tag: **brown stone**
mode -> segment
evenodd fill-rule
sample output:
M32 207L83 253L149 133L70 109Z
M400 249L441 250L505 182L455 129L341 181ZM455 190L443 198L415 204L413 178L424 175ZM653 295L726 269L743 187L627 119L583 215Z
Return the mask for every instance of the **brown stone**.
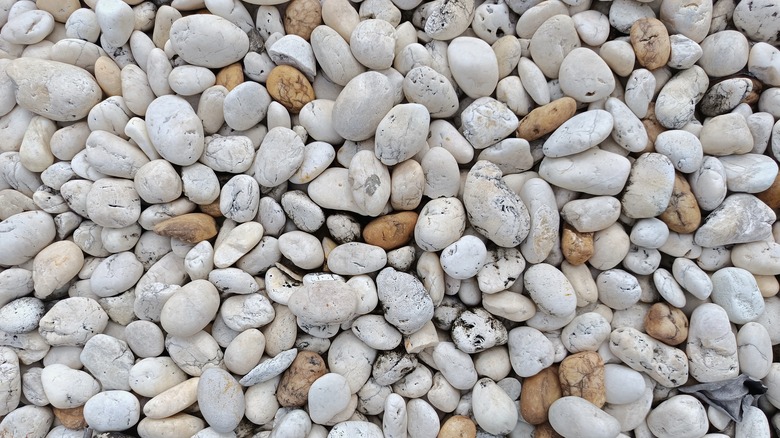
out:
M549 423L544 423L536 426L535 428L533 438L564 438L559 434L557 433Z
M363 238L366 243L378 246L386 250L390 250L398 248L407 243L411 239L418 217L418 213L411 211L405 211L397 213L391 214L377 218L368 223L363 230Z
M649 70L654 70L664 66L668 63L671 52L671 45L669 35L665 26L660 20L650 17L646 17L635 21L630 30L630 40L639 63L641 65Z
M108 56L101 56L95 61L94 71L95 79L100 87L107 96L122 96L121 81L121 71L117 64Z
M203 213L189 213L165 220L154 226L154 232L160 235L175 238L188 243L196 244L204 240L207 240L217 235L216 223L213 217Z
M695 197L688 182L682 174L676 172L672 195L668 207L659 217L668 227L671 231L683 234L692 233L697 230L702 221L701 212Z
M682 343L687 339L689 322L686 316L681 310L666 303L660 302L652 305L645 317L645 330L648 335L668 345L674 346Z
M241 63L234 63L221 69L216 76L216 85L222 85L229 91L244 82L244 76Z
M328 372L326 364L322 357L317 353L309 351L300 351L289 368L283 374L276 393L277 399L280 405L284 407L299 407L303 406L307 403L309 390L314 381Z
M637 153L640 154L650 152L655 152L654 144L658 135L667 130L658 121L655 114L655 102L650 102L646 116L642 119L642 123L648 135L648 144L644 151Z
M740 76L751 80L752 84L752 88L750 92L745 96L741 102L746 104L753 105L757 103L764 88L764 84L760 81L758 79L746 76Z
M537 425L547 422L549 406L556 400L562 397L562 392L558 374L558 367L554 365L543 370L537 374L524 380L520 398L520 411L523 418L528 424Z
M774 209L780 208L780 174L779 172L774 181L770 187L766 190L755 195L771 208Z
M219 198L213 202L209 204L203 204L198 206L200 211L211 216L215 218L224 217L220 209L219 202Z
M54 407L52 409L55 416L63 426L67 428L67 429L78 430L86 428L88 425L83 415L83 406L75 407L76 408L61 409Z
M575 114L577 105L576 101L570 97L563 97L533 110L520 121L516 133L517 137L532 141L540 138L554 131Z
M297 113L308 103L315 99L315 95L312 85L303 73L291 66L285 65L280 65L273 68L269 74L266 84L266 87L273 100L279 102L289 111L293 113Z
M308 41L312 32L318 25L322 24L322 8L319 0L293 0L288 5L285 11L284 18L284 26L287 35L297 35Z
M470 418L459 415L454 415L444 422L436 438L475 438L477 431L475 423Z
M594 252L594 232L579 232L566 222L564 226L561 239L561 249L566 261L573 265L580 265L588 261Z
M577 396L585 399L600 408L606 403L606 393L604 375L604 363L598 352L588 351L584 351L566 357L559 365L559 378L563 396Z

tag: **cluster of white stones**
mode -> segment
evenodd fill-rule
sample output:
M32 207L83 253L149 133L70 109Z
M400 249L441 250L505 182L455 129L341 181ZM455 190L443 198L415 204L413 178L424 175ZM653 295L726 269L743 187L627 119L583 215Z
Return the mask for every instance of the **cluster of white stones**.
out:
M780 367L772 354L780 339L780 226L777 222L780 193L780 0L259 0L0 0L0 437L383 437L434 437L769 438L780 426ZM764 382L768 393L734 415L677 389L697 383L726 384L741 375Z

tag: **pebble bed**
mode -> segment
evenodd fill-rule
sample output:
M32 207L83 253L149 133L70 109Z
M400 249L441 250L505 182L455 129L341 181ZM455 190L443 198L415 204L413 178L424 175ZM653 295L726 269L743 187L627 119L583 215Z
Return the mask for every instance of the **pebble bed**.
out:
M772 359L780 339L780 226L776 222L780 199L780 0L431 0L152 0L0 0L0 437L88 437L427 438L506 437L625 438L772 438L780 425L780 364ZM713 399L736 387L734 412L695 392L703 383Z

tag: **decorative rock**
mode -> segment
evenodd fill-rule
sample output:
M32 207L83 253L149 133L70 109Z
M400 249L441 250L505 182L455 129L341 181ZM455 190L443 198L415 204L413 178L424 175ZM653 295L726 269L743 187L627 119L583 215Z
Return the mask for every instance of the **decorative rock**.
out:
M17 86L16 99L20 106L34 113L56 121L76 121L85 117L88 113L100 100L102 93L96 81L87 71L81 68L60 62L25 57L16 59L6 68L6 73ZM43 94L38 90L47 90Z
M606 402L612 404L626 404L636 402L641 396L645 389L645 383L641 374L625 366L616 364L606 364L604 367L604 381L606 397Z
M564 346L569 352L574 353L585 351L596 351L599 347L608 337L611 331L610 323L600 314L593 312L589 312L576 316L561 332L561 340Z
M197 14L177 19L170 28L171 48L186 61L191 64L211 68L221 68L238 61L249 51L249 38L240 28L224 18L214 15ZM226 43L229 50L225 50L225 46L221 43Z
M65 365L59 364L51 364L43 368L41 377L43 388L50 403L55 407L62 409L71 408L81 406L100 391L100 384L86 372L72 369Z
M542 23L532 37L529 47L531 58L548 78L557 78L564 59L569 52L580 46L579 38L573 21L569 16L562 14L553 16Z
M71 297L59 301L39 320L39 332L51 346L67 345L82 346L93 336L103 331L108 323L108 316L98 303L94 299L83 297Z
M524 379L523 386L520 396L520 412L523 419L530 424L539 425L547 421L549 409L554 402L562 397L561 387L559 381L558 370L556 366L551 366L544 369L536 375Z
M487 250L483 242L477 237L466 235L443 249L440 260L442 267L447 274L453 278L462 280L473 277L477 274L484 264L487 254Z
M376 280L378 296L383 308L385 318L404 334L412 334L418 330L433 317L433 303L430 296L417 278L409 274L397 271L392 268L386 268L379 273Z
M462 351L471 354L486 350L495 346L507 343L507 335L506 328L496 319L483 309L479 308L474 309L465 311L453 322L451 333L452 339L456 346Z
M577 106L576 102L573 98L567 97L562 97L535 109L526 115L519 123L516 133L517 137L532 141L540 138L554 131L569 119L575 115Z
M574 396L565 396L550 404L549 420L554 430L563 436L575 436L586 429L592 437L608 437L617 436L621 427L617 419L605 412L583 398Z
M530 229L530 218L526 207L518 196L513 192L509 188L501 178L501 172L497 166L487 161L479 161L471 169L466 179L463 195L464 203L469 220L473 227L483 235L500 246L509 247L517 246L527 236Z
M412 236L418 219L418 214L414 212L399 212L394 214L384 215L379 217L371 221L364 227L362 235L366 243L378 246L386 250L390 250L398 248L407 243Z
M729 267L718 270L712 277L713 290L711 296L713 302L721 306L726 312L730 321L736 324L744 324L751 321L755 321L764 310L764 303L754 276L750 272L740 268Z
M631 163L622 156L596 148L592 148L581 153L559 158L544 157L539 168L539 175L549 183L566 189L580 191L594 195L616 195L622 191L631 169ZM607 180L596 175L611 175Z
M562 91L567 95L581 102L590 103L609 97L615 87L614 75L605 61L595 52L587 48L574 48L562 60L558 74Z
M395 105L382 119L376 128L375 145L375 155L384 164L389 166L397 164L410 158L415 155L423 149L429 128L430 118L428 111L423 105L411 103Z
M710 155L718 155L743 154L751 151L753 145L751 133L745 118L737 114L731 113L714 117L706 121L703 125L699 135L704 153ZM726 142L723 139L724 132L731 132L731 141Z
M550 135L544 143L543 150L546 157L559 157L576 154L592 148L607 139L612 131L613 119L611 114L603 110L593 110L576 115L565 122Z
M633 328L620 328L613 331L610 337L610 351L627 365L635 370L646 373L660 384L667 387L676 387L686 383L688 376L688 363L686 355L680 350L661 343ZM666 366L658 366L663 363Z
M571 396L581 397L598 407L603 406L606 401L606 395L604 369L604 364L599 354L594 351L588 351L574 354L565 358L561 363L559 367L559 377L562 389L562 394L564 397Z
M308 79L298 70L293 67L286 65L279 65L270 72L266 83L266 87L271 97L276 101L280 103L292 113L298 113L307 104L315 99L314 91Z
M511 398L492 380L488 378L482 378L475 385L472 394L472 400L475 419L478 425L488 433L497 434L505 434L511 432L515 427L517 422L518 412Z
M714 211L706 218L705 222L695 235L696 244L708 247L755 241L766 238L769 234L768 225L775 221L774 213L765 205L752 196L744 194L735 194L727 198L718 209ZM739 227L735 229L737 221L741 221ZM746 216L740 216L740 213Z
M204 139L203 125L195 112L186 100L178 96L166 95L158 98L151 102L146 110L145 120L149 138L157 151L161 156L173 164L187 166L196 162L203 153L205 144Z
M637 61L641 65L649 70L654 70L668 64L671 48L669 35L665 26L660 20L653 18L642 18L634 23L631 27L630 35L632 45L637 56Z
M195 244L212 238L217 235L216 223L213 217L202 213L189 213L164 220L155 225L154 229L155 233L165 236L174 238L189 243Z
M475 99L485 96L490 96L495 89L499 78L498 69L498 62L495 53L485 41L471 37L458 37L449 42L447 49L447 58L452 76L457 84L466 95ZM458 6L473 7L473 3L469 0L465 0L461 3L442 4L442 13L446 13L445 8L454 8L458 11L455 16L460 18L468 9L462 9ZM429 27L433 29L437 20L429 18L426 24L426 31ZM460 32L442 39L447 39L458 36ZM447 17L448 22L454 23L453 18Z
M537 374L542 370L552 365L554 358L553 344L539 331L530 327L517 327L509 332L508 343L510 358L513 370L521 377L529 377Z
M427 251L438 251L455 242L463 233L465 226L466 212L460 200L456 198L437 198L428 202L421 210L414 229L415 241L420 248Z
M338 324L350 320L357 308L358 302L357 294L352 287L340 280L327 279L306 283L291 295L288 304L289 309L299 318L311 324Z
M644 326L647 334L658 340L663 342L668 345L679 345L688 338L688 319L682 311L665 303L656 303L651 306L644 319Z
M697 66L693 66L689 69L679 72L666 83L661 90L656 100L655 111L656 118L662 126L672 129L680 129L691 120L694 114L696 104L700 101L709 86L709 80L704 70Z
M245 404L244 395L238 383L228 372L218 368L208 368L203 373L198 383L197 392L198 405L204 418L215 432L226 433L233 431L237 427L245 412Z
M138 421L140 417L140 404L136 396L127 391L123 391L115 390L102 392L89 399L84 406L84 417L90 428L100 431L119 431L126 430L135 425Z
M308 402L309 414L314 423L323 424L328 422L346 408L349 403L351 395L347 380L339 374L335 373L327 373L315 380L311 386L308 393Z
M737 342L739 363L741 372L755 379L762 379L768 375L771 369L772 355L771 342L768 331L760 324L754 322L750 322L743 325L737 334L736 340Z
M392 86L387 78L379 72L368 72L356 76L346 84L333 105L332 119L333 127L340 136L346 139L356 141L366 140L375 134L380 123L385 116L393 107L393 97Z
M647 426L654 435L660 438L703 436L707 431L709 426L706 411L701 402L692 396L685 394L674 396L663 402L650 412L647 418Z
M735 336L732 332L728 315L720 306L710 303L706 303L699 306L691 315L689 335L686 350L690 363L689 367L690 373L697 381L704 383L721 381L735 378L739 373L739 367L737 355L737 344Z

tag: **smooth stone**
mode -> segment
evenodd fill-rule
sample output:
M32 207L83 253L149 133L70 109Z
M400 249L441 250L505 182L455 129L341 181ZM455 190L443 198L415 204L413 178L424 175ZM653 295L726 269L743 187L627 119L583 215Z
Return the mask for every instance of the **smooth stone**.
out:
M689 373L698 381L703 383L724 381L738 376L739 372L736 337L732 332L728 314L720 306L710 303L705 303L696 308L690 318L690 325L686 350L689 360Z
M483 351L493 347L505 344L507 341L507 332L505 327L489 313L485 310L480 308L475 308L463 312L452 324L451 334L452 340L461 351L471 354Z
M674 168L670 159L663 155L655 153L647 153L639 157L634 163L621 201L623 208L623 214L631 218L645 218L654 217L666 210L670 202L674 183Z
M543 148L544 155L550 157L561 157L576 154L587 150L599 144L608 138L613 129L613 119L611 114L603 110L593 110L584 112L573 117L565 122L550 135L544 143Z
M709 423L705 408L699 400L690 395L683 394L674 396L663 402L650 412L647 418L647 426L654 435L660 438L683 437L697 437L702 436L708 431Z
M701 227L695 232L694 239L696 244L705 247L712 247L763 240L771 236L771 224L775 219L775 214L768 206L750 194L734 194L727 197L719 206L706 217Z
M596 148L588 150L574 155L558 158L545 157L542 161L539 168L539 175L549 183L566 189L585 192L594 195L606 195L613 196L618 194L623 190L631 169L631 164L625 157ZM608 179L596 175L611 175Z
M219 368L210 368L205 370L201 376L197 386L197 393L198 405L204 418L215 432L226 433L233 431L238 425L245 413L245 400L241 387L232 375L226 371Z
M544 369L552 365L554 358L554 347L551 341L546 337L540 331L530 327L519 327L509 331L508 342L508 346L511 364L514 371L521 377L529 377L537 374Z
M46 11L33 9L14 16L4 25L0 36L11 44L30 45L41 42L45 38L54 30L55 22L52 14Z
M453 39L447 47L448 63L451 74L458 86L470 97L477 99L484 96L490 96L495 89L499 79L498 68L498 62L495 53L485 41L476 38L463 36ZM426 30L430 24L426 23Z
M460 200L456 198L438 198L430 201L422 207L414 229L414 235L415 241L420 248L427 251L438 251L443 249L458 240L465 230L466 218L466 212Z
M357 75L345 85L335 102L332 113L332 121L335 131L342 137L349 140L358 141L365 140L376 134L378 127L385 116L393 107L393 97L392 86L386 76L376 72L368 72Z
M704 158L700 167L692 173L690 180L690 185L693 193L701 209L708 211L712 211L719 207L726 197L727 193L727 178L723 164L720 160L715 157L708 156Z
M719 156L735 154L742 154L750 152L753 146L752 135L744 117L738 114L731 113L717 116L705 121L699 134L704 154ZM724 132L728 132L730 136L730 141L723 141Z
M701 168L703 160L703 149L698 137L690 132L682 130L670 130L661 133L656 137L655 146L657 152L666 156L670 159L677 170L684 173L692 173Z
M414 68L407 73L404 79L403 86L403 92L408 101L412 103L416 103L424 105L428 109L431 118L444 118L452 116L458 110L458 100L453 86L446 77L432 68L427 66L420 66Z
M84 418L89 426L99 432L108 431L119 431L126 430L134 426L139 421L141 408L140 403L137 397L128 391L114 390L110 391L104 391L89 399L84 406Z
M748 153L748 154L719 157L719 159L723 164L724 169L726 173L728 190L734 192L757 193L769 189L772 185L778 173L777 166L777 162L770 158L759 154Z
M602 438L617 436L621 428L619 421L583 398L575 396L565 396L553 402L549 408L549 421L555 431L566 437L578 436L583 430L587 430L589 436Z
M386 264L387 259L385 251L379 247L359 242L352 242L337 246L328 254L328 267L331 272L343 275L359 275L377 271L383 268Z
M13 61L6 69L6 73L17 86L16 97L20 106L32 112L56 121L76 121L86 117L88 113L100 100L102 93L95 79L84 69L60 62L31 58L20 58ZM38 93L39 88L47 90L45 94Z
M562 65L567 54L580 46L579 38L573 21L569 16L563 14L553 16L542 23L531 38L529 49L531 58L548 78L557 79Z
M176 165L187 166L195 163L203 153L205 146L205 141L202 123L195 112L187 101L180 97L171 95L165 95L154 100L148 106L145 119L149 137L155 148L163 158Z
M255 178L263 187L275 187L287 181L297 170L303 162L304 145L302 140L293 130L282 127L277 127L272 129L266 134L254 159L253 168L253 174Z
M352 287L341 280L331 279L326 279L304 284L291 295L288 302L289 309L298 317L312 324L338 324L350 320L357 309L358 301L357 293Z
M618 364L605 364L604 373L606 396L607 403L614 404L623 404L632 403L640 399L645 389L645 383L640 373L628 367Z
M480 427L489 433L500 435L511 432L515 427L517 422L518 412L513 400L490 378L483 378L476 383L473 390L472 399L475 420Z
M56 408L63 409L78 407L83 405L92 397L100 392L100 383L87 373L83 371L72 369L65 365L59 364L51 364L44 367L41 376L44 391L49 402Z
M384 164L389 166L398 164L412 157L421 151L426 145L425 140L427 136L430 123L430 118L427 108L419 104L411 103L396 105L383 117L377 126L374 140L376 157Z
M160 319L162 327L167 332L175 336L187 337L195 334L204 328L216 315L219 305L219 295L215 285L205 280L195 280L185 285L181 288L168 299L162 309ZM189 317L183 322L179 315L184 311Z
M63 299L55 303L40 320L38 331L51 346L66 345L83 346L90 338L103 331L108 323L108 316L95 299L84 297L74 297Z
M240 223L248 222L254 219L257 215L259 207L259 197L260 187L256 179L248 175L242 174L233 177L226 183L222 187L219 203L219 212L227 218Z
M487 250L483 242L475 236L465 235L442 250L440 258L442 268L450 277L461 280L473 277L478 273L483 266L485 262L487 254Z
M621 209L620 203L616 198L609 196L597 196L587 199L568 201L561 210L561 217L581 233L599 231L605 229L615 223L619 218Z
M135 359L126 342L111 336L102 334L97 334L86 342L80 355L80 359L84 366L100 383L103 390L130 390L128 382L129 371L133 365Z
M224 18L214 15L197 14L181 18L173 22L170 31L171 48L186 61L191 64L211 68L221 68L241 60L249 49L249 37L240 28ZM230 50L225 50L223 43L227 43Z
M650 103L654 95L656 84L655 76L648 69L637 69L631 73L625 87L625 103L637 117L643 118L647 116Z
M208 333L202 330L194 335L186 338L168 335L165 341L165 347L176 367L175 373L177 380L171 379L168 385L161 387L152 386L155 390L151 391L154 395L184 380L184 373L193 376L199 376L208 368L223 366L223 353L215 339ZM141 393L137 389L133 388L136 392Z
M767 376L770 372L773 355L771 347L771 341L768 330L760 324L755 322L750 322L743 325L739 330L736 337L737 343L739 363L741 372L755 379L762 379Z
M348 42L349 36L338 35L340 33L330 27L321 25L314 28L310 38L312 49L316 58L317 62L329 79L339 86L346 86L348 82L359 75L365 72L365 67L361 65L352 53Z
M656 118L662 126L672 129L679 129L686 125L693 117L696 104L701 100L709 86L709 80L705 71L700 66L694 66L676 74L662 88L656 100L655 111Z
M323 424L328 422L347 407L350 401L351 393L346 378L339 374L335 373L327 373L314 381L309 390L308 399L309 414L313 422L319 424Z
M594 102L608 97L615 88L615 80L613 74L606 62L595 52L589 49L577 47L571 50L561 62L558 74L561 88L565 94L581 102Z
M721 306L726 312L730 321L736 324L744 324L751 321L755 321L764 311L765 305L754 276L748 271L740 268L728 267L719 270L712 275L713 290L711 296L713 302Z
M35 437L53 436L49 431L55 418L50 409L43 407L26 405L18 408L6 415L0 423L0 434L15 436L13 435Z

